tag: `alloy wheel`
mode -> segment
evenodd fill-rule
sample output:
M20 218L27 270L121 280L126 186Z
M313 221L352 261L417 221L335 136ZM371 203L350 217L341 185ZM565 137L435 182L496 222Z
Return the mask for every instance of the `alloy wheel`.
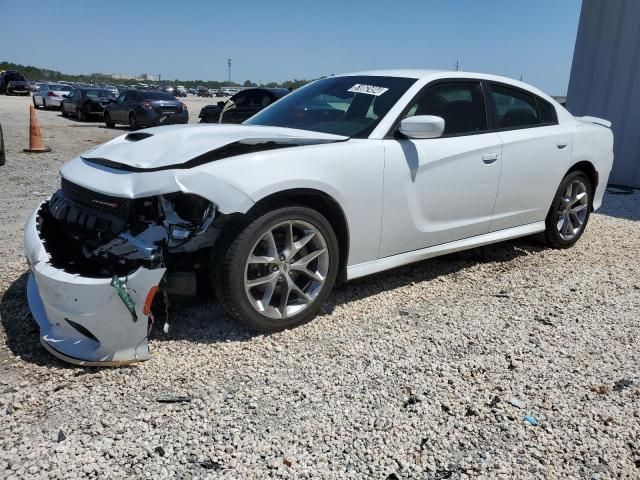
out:
M563 240L569 241L579 235L584 225L587 216L589 205L588 188L581 179L575 179L567 184L565 191L560 200L558 212L557 225L558 233Z
M246 261L244 277L244 286L246 294L253 308L263 316L273 319L284 319L301 313L312 303L321 291L329 270L330 260L326 241L319 230L310 223L299 220L290 220L271 226L254 245Z

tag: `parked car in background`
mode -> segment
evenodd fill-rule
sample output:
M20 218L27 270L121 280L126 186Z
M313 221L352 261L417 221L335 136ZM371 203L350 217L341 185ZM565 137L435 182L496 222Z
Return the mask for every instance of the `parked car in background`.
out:
M50 83L42 83L33 94L32 98L34 107L37 108L42 107L46 109L54 107L59 108L62 101L65 97L67 95L71 92L72 88L66 85Z
M179 97L186 97L187 95L187 91L185 87L183 86L177 86L174 92L174 96Z
M113 96L116 97L119 95L118 88L112 85L105 85L103 88L106 90L110 91Z
M200 86L202 87L198 87L197 92L197 96L202 97L212 97L212 95L210 91L206 87Z
M21 72L8 70L0 72L0 94L6 94L9 82L13 81L17 81L26 82L25 76L20 73Z
M162 91L138 90L128 90L114 101L106 106L104 112L104 120L107 127L112 128L117 124L129 125L133 129L145 127L174 124L187 124L189 119L187 106L168 93Z
M251 88L242 91L234 95L225 102L221 101L216 105L207 105L201 109L199 116L201 123L241 123L260 111L261 110L289 93L288 89L280 88Z
M76 116L79 121L85 121L98 116L102 117L104 109L107 105L116 99L109 90L97 88L75 88L62 101L60 105L63 116L72 115Z
M6 90L6 95L23 95L25 96L30 94L30 91L28 83L24 81L13 80L8 83Z

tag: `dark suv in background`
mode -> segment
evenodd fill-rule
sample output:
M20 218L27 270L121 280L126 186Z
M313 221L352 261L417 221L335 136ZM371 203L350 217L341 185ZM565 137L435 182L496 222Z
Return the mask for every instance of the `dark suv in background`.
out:
M123 124L128 125L133 129L144 127L174 124L187 124L189 119L187 106L168 93L156 90L128 90L111 103L106 106L104 112L104 120L107 127L112 128L117 124Z
M28 95L30 93L28 85L24 76L20 72L14 71L4 71L0 73L0 94L24 94Z
M289 90L284 88L250 88L237 93L231 97L225 102L221 101L216 105L207 105L201 109L199 116L201 123L234 123L238 124L243 122L263 109L289 93Z

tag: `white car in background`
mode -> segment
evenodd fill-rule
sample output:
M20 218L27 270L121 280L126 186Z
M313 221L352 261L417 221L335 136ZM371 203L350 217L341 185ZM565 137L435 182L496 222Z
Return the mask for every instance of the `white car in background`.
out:
M296 90L239 125L186 125L152 128L125 134L68 162L60 169L62 187L32 215L26 226L25 247L31 273L28 285L29 303L46 348L63 359L82 364L110 364L148 359L147 341L157 292L192 293L197 273L207 273L218 298L232 316L259 331L278 331L313 319L337 281L349 280L439 255L541 232L551 247L570 248L582 236L591 212L600 207L613 159L613 136L606 119L576 118L545 93L526 84L501 77L455 71L395 70L357 73L321 79Z
M43 107L44 109L53 108L59 108L62 101L65 97L72 89L70 86L56 83L42 83L37 87L32 96L33 104L35 108Z

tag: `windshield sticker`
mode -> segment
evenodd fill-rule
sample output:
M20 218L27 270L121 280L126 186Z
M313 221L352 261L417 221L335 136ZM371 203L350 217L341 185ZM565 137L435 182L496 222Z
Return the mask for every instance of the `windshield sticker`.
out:
M388 88L370 85L362 84L357 84L347 90L348 92L368 94L368 95L379 96L388 91Z

